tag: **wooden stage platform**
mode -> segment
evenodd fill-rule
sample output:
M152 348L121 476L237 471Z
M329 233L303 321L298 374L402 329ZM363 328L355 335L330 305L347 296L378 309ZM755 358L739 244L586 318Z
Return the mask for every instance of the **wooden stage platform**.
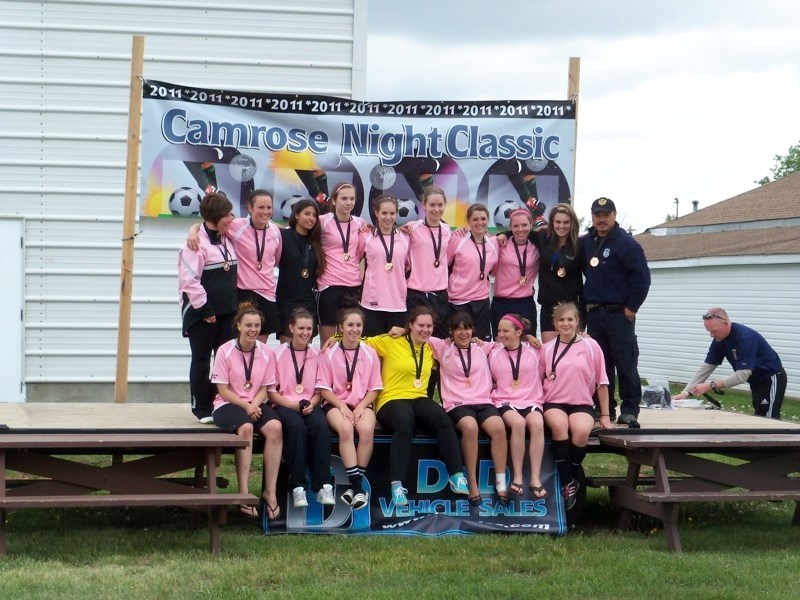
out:
M122 431L131 432L163 431L184 432L205 432L216 431L215 425L201 425L191 413L188 403L130 403L122 404L93 402L89 403L26 403L0 404L0 431L19 432L45 431L50 432ZM720 410L708 410L695 408L653 409L642 408L639 418L641 429L632 431L623 426L614 426L615 433L676 433L699 432L718 433L727 432L774 433L779 432L800 433L800 424L786 421L779 421Z

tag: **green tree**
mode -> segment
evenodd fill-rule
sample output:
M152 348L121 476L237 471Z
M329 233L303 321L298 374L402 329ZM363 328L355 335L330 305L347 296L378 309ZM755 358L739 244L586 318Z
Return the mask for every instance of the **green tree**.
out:
M772 169L773 179L767 176L755 181L759 186L781 178L796 172L800 171L800 142L790 147L786 155L775 155Z

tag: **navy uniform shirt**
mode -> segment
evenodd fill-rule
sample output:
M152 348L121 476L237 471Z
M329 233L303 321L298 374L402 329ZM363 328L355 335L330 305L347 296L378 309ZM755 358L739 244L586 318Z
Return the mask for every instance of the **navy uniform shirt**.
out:
M746 326L736 323L731 323L731 330L729 335L721 341L713 340L705 360L706 364L721 365L723 358L727 360L735 371L744 370L751 370L752 374L747 380L751 387L782 370L782 364L778 355L761 334Z

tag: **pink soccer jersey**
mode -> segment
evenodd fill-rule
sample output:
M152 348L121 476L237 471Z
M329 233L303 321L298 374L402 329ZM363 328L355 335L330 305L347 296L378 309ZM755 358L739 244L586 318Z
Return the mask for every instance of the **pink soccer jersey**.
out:
M494 296L501 298L527 298L532 296L534 292L534 285L538 276L540 259L538 250L532 242L516 247L512 237L505 246L499 249L499 257L494 269ZM524 275L522 275L521 262L525 263Z
M488 299L490 286L489 274L496 264L498 259L498 247L495 239L486 237L485 242L486 258L484 266L484 278L480 279L480 258L483 253L483 245L475 243L469 234L463 237L453 239L448 248L448 264L452 264L452 271L449 278L448 292L450 304L466 304L467 302Z
M237 394L240 399L246 402L252 402L259 390L265 386L274 386L276 379L275 358L271 349L260 341L256 341L253 355L248 352L242 352L237 346L237 338L225 343L217 350L212 371L211 382L217 384L227 384L233 392ZM244 388L247 380L245 375L246 369L245 365L250 365L252 355L252 368L250 380L252 387L248 390ZM218 393L213 402L214 409L228 403Z
M405 274L405 266L409 253L410 244L408 236L400 232L396 232L394 239L394 247L392 253L392 267L387 272L387 248L391 249L391 241L389 236L383 236L383 245L377 234L362 234L365 239L364 247L367 266L364 277L361 301L361 306L369 310L393 312L401 312L406 310L406 302L407 290Z
M543 384L545 403L593 406L593 395L599 385L609 384L605 368L603 352L594 339L580 337L556 364L556 378L551 380L549 376L552 371L553 358L557 338L543 345L540 362L544 380ZM566 347L565 343L559 343L556 359L560 356Z
M295 351L298 369L303 370L301 382L297 382L291 351L288 344L284 343L275 351L276 371L276 383L268 387L268 391L276 391L287 400L298 402L302 399L309 399L315 394L319 357L319 351L309 345L306 351ZM299 390L298 385L302 385L303 390Z
M323 290L330 286L339 286L356 287L361 285L361 279L359 263L363 254L363 239L358 232L365 222L361 217L352 216L348 222L337 224L335 214L329 213L320 217L320 224L322 231L322 244L326 259L326 268L324 272L317 280L317 289ZM342 238L347 239L349 229L349 238L346 250Z
M275 266L279 263L282 247L282 239L279 229L276 224L270 221L265 230L260 230L253 227L249 218L236 218L227 233L235 246L238 259L237 284L238 289L254 291L268 300L275 302L276 281L274 271ZM259 249L262 257L260 261L258 259Z
M317 377L316 388L330 390L351 409L357 406L369 391L377 391L383 389L380 361L375 351L365 343L360 343L355 368L353 364L355 350L346 350L340 344L336 344L324 351L320 357ZM347 390L347 364L353 369L351 389Z
M540 369L540 350L526 342L522 342L518 350L507 351L503 345L499 343L493 344L489 354L490 369L495 382L495 387L492 392L491 397L496 407L508 406L519 409L533 407L542 407L543 401L543 394ZM515 366L520 352L519 362L519 385L515 388L513 383L512 362Z
M453 343L449 344L442 339L431 337L428 341L433 350L434 356L440 365L440 379L442 406L448 412L458 406L465 405L491 404L492 379L489 369L486 353L483 348L489 348L488 343L482 346L472 343L468 349L462 349L460 357L458 347ZM461 355L464 359L464 363L469 364L469 384L465 375Z
M410 257L411 273L407 283L409 289L425 292L441 291L448 288L448 248L451 237L451 231L448 225L442 221L438 227L430 228L424 224L423 219L410 223ZM436 261L434 247L440 247L438 266L434 266ZM441 231L441 246L439 246L439 235Z

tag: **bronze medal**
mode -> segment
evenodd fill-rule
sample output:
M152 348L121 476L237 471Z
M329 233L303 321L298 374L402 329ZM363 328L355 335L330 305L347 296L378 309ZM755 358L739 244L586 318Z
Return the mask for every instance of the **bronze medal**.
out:
M565 277L566 275L566 270L564 267L560 267L557 271L557 276L561 278Z
M548 379L552 381L556 380L556 372L552 372L548 375Z
M303 268L301 272L301 277L304 279L308 279L309 277L309 271L307 268Z
M231 267L229 261L228 263L227 261L223 263L223 270L227 272L229 271Z
M516 380L516 379L512 381L512 388L516 390L517 389L519 389L520 385L519 380Z
M523 285L527 283L527 278L526 276L522 276L521 278L520 276L519 283L521 285Z
M479 278L482 282L485 278L485 273L481 272L479 275Z
M259 261L256 265L257 270L260 271L262 270L262 263L260 262Z
M343 258L343 261L347 262L350 260L350 256L349 253L345 253L342 258Z
M465 380L465 384L468 386L471 386L471 378L467 377Z
M593 256L589 262L590 266L595 267L597 267L598 266L600 262L598 257L595 256L594 258Z
M349 380L345 386L347 391L351 391L352 389L352 384Z
M390 263L386 263L385 268L384 266L386 272L391 272L393 269L393 263L389 262Z
M418 389L422 388L422 383L421 379L415 379L413 383L413 386Z
M295 393L300 394L302 394L304 390L304 386L301 384L297 384L295 388Z
M246 381L243 387L244 387L245 390L249 391L253 386L251 382L250 381Z
M434 267L437 268L440 266L440 261L437 259L436 259L433 264L434 264Z

